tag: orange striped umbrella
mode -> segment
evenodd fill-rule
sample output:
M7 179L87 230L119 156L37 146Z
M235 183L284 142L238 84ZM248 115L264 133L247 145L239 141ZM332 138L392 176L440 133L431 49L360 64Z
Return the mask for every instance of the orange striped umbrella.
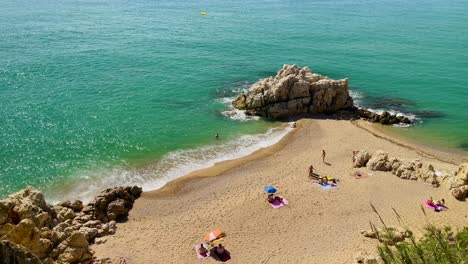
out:
M224 233L220 230L216 229L208 233L204 236L204 241L210 242L221 237L224 237Z

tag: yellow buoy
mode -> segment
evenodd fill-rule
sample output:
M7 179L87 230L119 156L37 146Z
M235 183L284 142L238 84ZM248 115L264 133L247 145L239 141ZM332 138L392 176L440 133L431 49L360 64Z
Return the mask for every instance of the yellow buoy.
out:
M201 13L202 16L205 16L206 14L205 10L204 12L203 10Z

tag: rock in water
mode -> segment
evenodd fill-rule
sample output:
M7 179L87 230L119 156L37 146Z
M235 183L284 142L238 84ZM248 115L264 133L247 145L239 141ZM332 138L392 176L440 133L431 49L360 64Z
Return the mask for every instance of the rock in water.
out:
M260 80L251 86L247 93L243 93L233 101L233 106L238 109L245 110L247 114L273 118L280 118L287 117L302 113L332 113L342 109L348 108L353 106L353 101L349 94L347 79L335 80L329 78L312 72L308 67L300 68L296 65L284 65L275 77L271 77Z

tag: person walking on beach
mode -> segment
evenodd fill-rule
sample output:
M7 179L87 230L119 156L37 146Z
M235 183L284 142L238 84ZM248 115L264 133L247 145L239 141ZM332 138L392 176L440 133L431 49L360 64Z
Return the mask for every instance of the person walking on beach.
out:
M326 154L325 150L322 150L322 159L323 163L327 163L325 162Z

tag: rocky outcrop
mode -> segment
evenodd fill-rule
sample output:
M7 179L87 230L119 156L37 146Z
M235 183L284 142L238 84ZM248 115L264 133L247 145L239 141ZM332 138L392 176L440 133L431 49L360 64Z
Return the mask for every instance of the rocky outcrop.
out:
M356 114L361 118L370 122L375 123L379 123L384 125L399 124L409 124L412 122L409 118L402 115L393 115L386 111L380 114L373 112L363 108L358 108L360 109L356 109Z
M278 71L276 76L259 80L250 87L246 93L241 93L232 103L234 107L241 110L245 110L247 115L254 115L272 118L283 118L305 113L336 113L342 110L346 110L340 115L350 118L361 118L376 123L380 123L385 125L402 123L407 124L412 122L406 117L398 115L393 115L388 112L378 114L362 108L358 108L353 105L353 101L349 94L348 83L347 79L334 80L322 75L314 73L307 67L301 68L296 65L284 65L282 69Z
M456 199L463 200L468 196L468 163L461 164L455 174L450 174L446 172L439 172L439 176L437 176L434 167L430 164L424 164L418 160L409 161L396 158L389 158L388 154L382 151L378 151L372 155L364 150L354 152L353 159L353 165L355 168L366 167L371 170L376 171L388 171L402 179L420 181L430 184L435 187L442 185L449 189L451 193Z
M54 263L81 263L91 260L92 254L89 248L89 244L94 242L98 238L115 233L116 221L125 219L134 202L143 193L141 188L135 186L131 187L118 187L104 190L90 203L83 207L82 201L64 201L54 206L46 204L43 193L29 187L0 201L0 240L4 240L1 249L12 260L26 259L23 262L10 262L14 263Z
M312 72L309 68L305 67L301 69L296 65L284 65L275 77L271 77L260 80L251 86L247 93L243 93L233 101L233 106L238 109L245 110L247 114L275 118L280 118L287 117L302 113L330 113L353 106L353 102L348 90L348 83L347 79L335 80L329 78Z

